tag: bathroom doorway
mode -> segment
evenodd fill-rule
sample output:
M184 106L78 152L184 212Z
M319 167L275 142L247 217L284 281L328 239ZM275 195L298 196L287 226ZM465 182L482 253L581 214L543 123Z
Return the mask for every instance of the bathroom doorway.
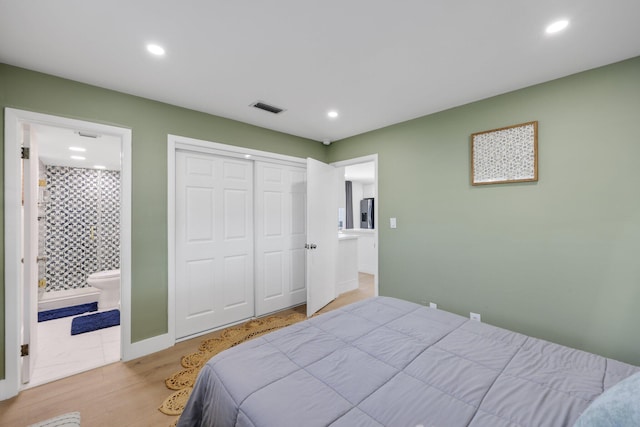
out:
M29 158L32 165L38 164L37 218L38 232L37 274L38 286L37 353L28 388L120 360L120 326L112 322L101 325L105 327L93 331L72 335L72 323L95 317L96 312L119 309L119 280L112 281L112 289L99 289L91 284L90 278L99 272L113 271L116 278L120 268L120 177L121 141L118 137L39 124L29 124L31 142L37 144L37 158ZM98 307L99 298L106 292L114 293L116 299L110 304Z
M20 178L22 197L18 198L19 247L17 251L24 259L24 269L10 260L4 260L8 268L14 267L19 289L9 289L8 301L14 295L20 301L16 316L21 322L16 336L7 335L7 351L11 348L11 340L17 340L20 345L28 344L28 356L20 358L12 367L11 360L7 359L7 377L16 376L17 390L32 387L121 360L123 342L129 341L127 332L130 315L126 302L130 289L130 160L123 162L130 151L130 130L98 124L15 110L19 118L9 117L8 123L15 124L15 140L19 147L29 147L28 153L22 150L23 159L15 172ZM90 286L90 276L103 275L105 271L118 272L121 279L106 292L117 295L110 305L99 299L106 291L102 280L94 287ZM125 305L120 306L120 295L125 296Z

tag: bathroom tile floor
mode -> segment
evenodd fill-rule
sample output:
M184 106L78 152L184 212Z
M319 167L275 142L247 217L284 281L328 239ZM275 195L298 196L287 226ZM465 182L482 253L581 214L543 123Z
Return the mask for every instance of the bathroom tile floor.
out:
M112 327L73 336L70 333L73 316L38 323L37 352L31 380L26 388L29 388L112 363L120 360L120 326Z

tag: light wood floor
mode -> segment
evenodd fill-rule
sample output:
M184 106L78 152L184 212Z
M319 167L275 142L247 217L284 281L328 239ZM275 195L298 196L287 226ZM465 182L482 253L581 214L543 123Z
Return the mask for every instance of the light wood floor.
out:
M0 426L23 427L64 413L77 411L81 413L82 427L124 426L131 427L169 426L177 417L167 416L156 409L171 392L164 384L165 378L181 369L180 362L181 356L197 351L198 344L204 339L217 336L220 331L200 337L179 343L169 349L127 362L119 362L30 389L24 391L14 398L0 402ZM319 311L325 312L374 295L373 276L361 273L359 289L345 293ZM302 306L292 310L306 312L306 307Z

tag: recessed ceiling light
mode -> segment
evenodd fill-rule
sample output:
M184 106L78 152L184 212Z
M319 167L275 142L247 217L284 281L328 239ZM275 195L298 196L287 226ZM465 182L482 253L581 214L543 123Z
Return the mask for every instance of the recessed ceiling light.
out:
M251 155L250 154L246 154L243 156L247 159L251 158Z
M338 112L334 110L327 112L328 117L333 118L337 118L339 114L338 113Z
M82 156L77 156L73 155L75 156L71 156L70 155L71 159L78 160L85 160L86 158Z
M569 21L567 20L559 20L555 22L554 22L548 26L547 25L546 30L545 30L547 34L551 34L559 32L565 29L569 25Z
M94 168L97 169L106 169L106 166L100 165L94 165Z
M77 152L85 152L86 150L85 148L72 146L68 148L70 149L69 150Z
M157 56L163 56L165 53L165 49L162 47L156 44L148 44L147 46L147 50L151 53Z

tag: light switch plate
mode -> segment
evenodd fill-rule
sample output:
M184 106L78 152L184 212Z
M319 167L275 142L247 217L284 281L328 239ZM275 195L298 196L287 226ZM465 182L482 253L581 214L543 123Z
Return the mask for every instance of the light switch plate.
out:
M396 218L390 218L390 228L394 229L398 227L397 226Z

